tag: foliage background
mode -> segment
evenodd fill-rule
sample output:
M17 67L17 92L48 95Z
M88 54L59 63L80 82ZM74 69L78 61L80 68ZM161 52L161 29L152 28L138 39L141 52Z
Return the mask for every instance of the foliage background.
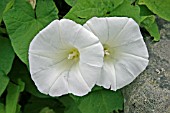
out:
M151 35L153 37L153 41L159 41L160 39L159 29L155 20L156 16L159 16L165 20L170 21L170 16L169 7L170 1L168 0L160 1L162 0L93 0L37 0L34 5L34 0L1 0L0 3L0 113L68 113L104 113L119 112L123 112L123 107L124 99L120 89L115 92L108 90L95 86L91 93L83 97L77 97L71 94L60 97L53 98L47 95L44 95L39 92L31 79L29 71L28 54L28 50L29 44L36 34L53 20L56 19L67 18L75 21L80 24L84 24L87 20L94 16L101 17L127 16L132 18L140 25L143 36ZM35 8L33 7L35 4Z

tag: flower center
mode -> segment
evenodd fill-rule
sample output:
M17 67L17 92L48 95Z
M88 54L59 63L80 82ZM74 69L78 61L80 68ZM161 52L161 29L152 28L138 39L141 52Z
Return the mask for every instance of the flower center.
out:
M104 55L105 57L110 55L109 47L107 45L103 45L104 49Z
M109 50L105 49L107 50L104 50L104 55L106 56L110 55L110 54Z
M79 58L79 51L76 49L72 49L69 53L68 57L66 57L70 60L77 58Z

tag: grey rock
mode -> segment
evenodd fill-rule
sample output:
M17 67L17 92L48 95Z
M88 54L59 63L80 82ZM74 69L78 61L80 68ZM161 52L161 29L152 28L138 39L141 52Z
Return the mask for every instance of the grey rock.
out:
M122 90L125 98L124 113L170 113L170 22L165 21L159 18L157 20L159 28L160 28L161 39L160 41L155 43L151 41L149 37L147 37L145 42L146 42L149 52L150 56L149 61L150 59L149 64L145 71L138 76L131 84L123 88Z

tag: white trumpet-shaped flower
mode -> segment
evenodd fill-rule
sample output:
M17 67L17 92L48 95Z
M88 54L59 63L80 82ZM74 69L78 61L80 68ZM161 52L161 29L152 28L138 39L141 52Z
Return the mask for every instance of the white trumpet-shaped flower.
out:
M93 18L87 21L84 25L84 27L95 34L99 39L103 45L104 49L104 65L101 71L101 75L99 77L97 81L97 85L102 86L105 88L113 90L117 90L130 83L145 69L148 64L148 52L142 36L138 25L133 19L125 17L111 17L101 18L93 17Z
M103 63L103 58L104 54L102 45L99 40L94 34L87 30L82 26L70 20L66 19L55 20L48 25L48 26L38 33L32 41L29 48L29 60L30 70L31 76L37 87L39 91L45 94L49 94L51 96L60 96L66 94L71 93L78 96L82 96L88 93L96 83L97 78L100 73Z

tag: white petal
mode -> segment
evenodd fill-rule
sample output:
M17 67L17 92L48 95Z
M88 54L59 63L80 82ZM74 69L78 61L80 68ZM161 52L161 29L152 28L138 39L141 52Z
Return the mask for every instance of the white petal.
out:
M103 63L103 57L104 55L103 48L100 42L98 42L98 43L87 47L79 50L80 54L80 62L83 63L89 64L89 65L98 67L102 67Z
M116 79L115 70L114 66L112 62L105 62L101 71L101 73L99 77L98 76L98 80L96 84L100 86L102 86L107 89L112 88L114 90L116 90Z
M62 19L61 22L60 26L61 30L61 34L63 38L63 42L65 42L65 44L72 46L73 46L79 49L80 48L86 47L99 42L99 40L94 34L90 32L80 25L75 23L75 22L72 21L67 19ZM63 31L65 32L62 32Z
M39 72L32 75L31 77L32 79L35 83L35 84L40 92L46 94L50 93L49 92L49 90L52 84L55 80L56 76L55 71L57 71L53 68L48 68L50 69L43 70ZM48 78L47 76L48 74Z
M86 22L83 26L88 30L94 33L94 35L95 35L99 38L102 43L104 43L108 40L109 34L109 28L108 23L106 18L100 18L100 19L96 17L94 17L92 18Z
M125 17L113 17L99 18L93 17L93 18L87 21L83 26L87 29L92 32L98 37L102 44L107 44L113 47L118 46L132 42L137 40L141 38L141 39L143 38L140 32L139 26L138 25L133 19Z
M49 52L51 53L45 52L37 51L37 53L34 51L33 51L29 53L29 58L30 70L31 74L33 74L41 70L43 70L53 65L57 64L57 63L62 61L67 58L66 56L66 52L62 53L63 52L59 53L61 52L57 53L53 52L54 53Z
M122 67L123 70L124 68L124 67L135 77L139 75L146 67L148 64L148 59L143 58L138 56L126 53L121 53L120 59L116 61L118 62L115 63L115 66L118 65Z
M109 17L107 18L106 18L108 23L109 29L109 38L106 43L109 42L113 44L110 45L114 44L113 43L112 43L114 39L116 38L114 37L120 38L118 36L122 31L123 29L124 31L124 25L125 27L129 19L130 18L125 17ZM124 36L123 38L125 38Z
M95 84L97 79L96 79L98 75L103 64L103 58L104 54L103 52L103 48L99 40L94 34L87 30L82 26L70 20L66 19L61 19L60 21L56 20L49 24L48 26L38 33L32 41L29 48L29 63L31 76L37 87L39 91L45 94L49 94L51 96L60 96L66 94L71 93L75 95L80 96L87 94ZM78 49L80 55L79 60L73 59L68 59L70 52L74 48Z
M102 86L105 88L109 89L110 88L115 91L127 85L133 81L146 67L148 64L148 60L141 57L136 56L134 55L122 53L121 56L121 58L117 59L112 59L115 61L105 62L105 63L101 71L101 74L97 82L97 85Z
M96 17L87 21L84 27L95 34L99 39L102 43L108 45L110 53L110 56L107 56L104 61L104 65L101 71L101 74L99 78L98 77L97 85L102 86L106 88L111 88L111 90L116 90L123 87L131 82L145 69L148 64L148 57L149 57L147 49L142 36L138 25L133 19L125 17L116 17L96 18ZM101 35L100 32L104 32L105 35ZM100 27L103 26L105 27Z
M117 80L116 88L119 89L130 83L145 69L148 64L148 60L134 55L126 54L122 53L122 57L121 60L117 61L116 65L115 63L116 77L116 82Z
M95 35L84 28L82 28L77 35L76 39L74 43L74 46L79 49L80 49L90 46L94 44L99 43L99 40Z
M124 17L115 17L117 18L111 17L113 18L107 18L109 25L109 40L105 43L111 46L112 47L114 47L124 45L135 41L139 39L143 39L143 37L142 36L138 25L133 19Z
M119 46L113 47L112 50L118 50L119 53L126 53L138 56L143 58L148 59L149 55L148 54L147 48L145 42L144 43L143 39L139 39L137 40L132 42Z
M61 42L61 40L59 28L59 21L57 20L55 20L52 22L45 28L37 34L30 44L29 51L29 56L30 70L31 74L35 73L51 65L53 65L62 60L66 58L67 57L66 55L68 51L66 50L65 49L66 46Z
M68 60L66 59L54 65L52 65L48 67L45 69L43 69L31 75L32 78L39 90L40 91L43 93L48 94L51 88L55 83L55 81L58 81L59 77L61 77L64 72L66 72L70 69L69 68L72 64L72 62L68 62ZM59 84L61 85L65 84L63 83L64 84ZM60 87L59 85L58 87Z
M47 27L42 30L35 36L30 45L29 51L34 50L50 51L55 51L57 49L65 49L66 47L66 45L64 45L62 39L60 31L60 21L58 20L54 20L54 21L50 23Z
M83 80L85 79L83 78L79 68L79 64L72 66L69 72L69 76L67 76L68 83L69 85L69 89L70 93L75 94L73 95L81 96L86 95L89 91L90 93L91 89L88 85L86 81L87 80ZM86 74L88 74L87 71Z
M60 30L61 34L61 35L63 39L63 43L66 45L70 45L68 46L73 47L74 43L77 38L77 36L79 32L83 27L80 25L75 23L74 21L66 19L62 19L61 21L60 19L60 26L61 32ZM86 33L85 35L87 36Z
M68 86L67 75L68 77L68 71L66 71L62 73L58 78L58 80L57 78L53 85L50 89L49 94L51 96L61 96L69 93Z
M92 66L84 63L79 63L80 72L85 81L89 87L91 89L95 84L97 79L101 72L101 68L99 67Z

